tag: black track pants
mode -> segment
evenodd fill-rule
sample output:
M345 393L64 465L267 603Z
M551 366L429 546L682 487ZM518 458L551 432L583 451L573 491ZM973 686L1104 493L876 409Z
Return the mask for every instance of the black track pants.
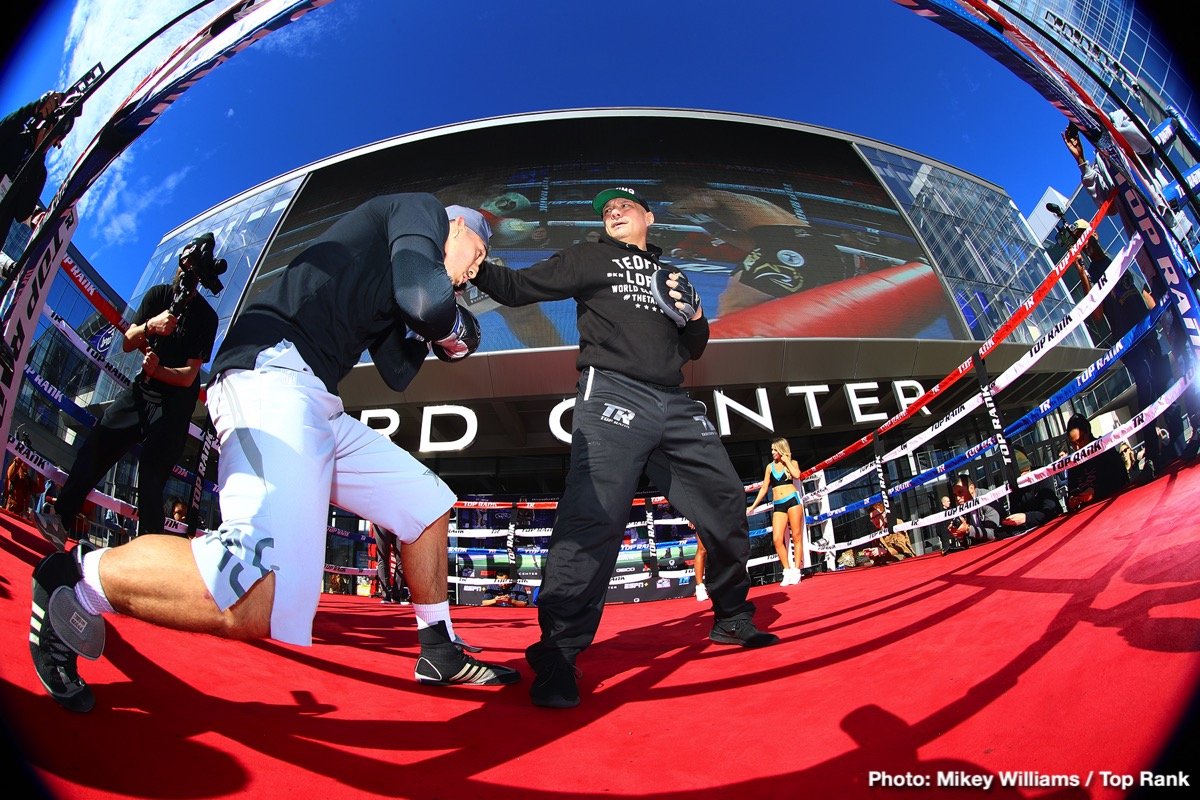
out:
M574 413L570 468L550 542L538 604L542 639L529 650L531 658L554 652L572 659L591 643L599 625L608 583L612 575L642 470L682 515L693 522L708 553L704 579L718 619L750 618L755 607L747 600L749 541L744 488L715 429L706 417L703 404L690 398L683 390L652 387L617 374L588 368L582 371Z

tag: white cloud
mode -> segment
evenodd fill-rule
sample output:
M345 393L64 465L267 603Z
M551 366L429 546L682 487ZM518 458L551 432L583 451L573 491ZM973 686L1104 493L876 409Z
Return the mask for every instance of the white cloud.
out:
M189 0L126 0L120 4L104 0L80 0L74 11L67 36L62 85L68 85L99 62L109 71L166 22L194 4ZM48 159L51 181L60 184L104 122L112 116L141 80L168 56L181 41L204 20L215 15L212 10L201 10L146 46L117 70L108 75L103 86L87 102L70 136L65 140L63 149Z
M118 159L102 178L105 184L102 191L96 193L95 199L89 201L89 207L81 210L81 217L85 217L95 226L106 245L124 245L136 240L141 229L140 217L146 210L172 202L176 189L185 181L192 170L190 166L183 167L163 177L156 185L150 186L143 181L129 179L130 160Z
M255 44L266 52L285 55L292 58L301 58L310 56L309 43L319 39L338 37L339 30L346 20L352 19L357 12L352 5L339 9L340 16L318 13L310 13L297 23L288 25Z
M116 71L112 68L166 23L195 4L193 0L125 0L117 4L109 0L80 0L74 10L65 43L64 62L61 85L68 85L99 63L111 72L100 89L87 102L62 150L51 153L47 160L51 186L60 186L96 134L130 96L141 82L196 31L230 5L232 0L213 2L184 19L143 47ZM296 25L290 25L253 46L260 47L278 37L285 37L278 45L286 52L303 53L305 37L320 35L320 25L306 20ZM90 193L105 194L118 182L100 177ZM106 198L93 198L102 208L119 201ZM131 162L126 158L121 169L132 172ZM328 16L315 13L308 18ZM113 226L114 234L121 226Z

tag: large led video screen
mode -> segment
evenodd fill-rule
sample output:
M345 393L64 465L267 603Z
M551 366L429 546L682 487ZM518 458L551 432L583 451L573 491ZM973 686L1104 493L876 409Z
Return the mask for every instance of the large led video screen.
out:
M655 218L650 240L663 249L665 262L685 270L701 295L716 338L787 337L965 339L962 318L904 216L848 139L769 124L679 117L628 118L585 117L518 123L451 132L351 157L318 170L303 188L270 251L263 274L265 280L341 214L373 195L402 191L429 191L445 202L474 206L490 214L494 231L490 259L520 270L572 244L599 238L604 227L591 206L597 191L614 186L631 187L648 200ZM462 298L481 319L484 351L577 345L575 302L568 300L505 309L473 287Z

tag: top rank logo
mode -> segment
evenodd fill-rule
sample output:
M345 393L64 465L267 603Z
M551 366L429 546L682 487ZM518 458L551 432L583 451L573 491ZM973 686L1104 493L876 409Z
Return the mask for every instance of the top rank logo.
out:
M610 403L605 403L605 408L601 416L602 420L626 429L630 428L636 414L632 411Z

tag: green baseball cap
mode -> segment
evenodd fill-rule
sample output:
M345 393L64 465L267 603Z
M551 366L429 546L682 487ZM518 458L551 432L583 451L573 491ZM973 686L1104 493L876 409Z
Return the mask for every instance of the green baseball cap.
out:
M649 204L632 189L625 187L614 187L600 192L594 199L592 204L595 212L599 215L603 216L603 211L606 204L611 200L615 198L626 198L634 201L641 205L645 210L650 211Z

